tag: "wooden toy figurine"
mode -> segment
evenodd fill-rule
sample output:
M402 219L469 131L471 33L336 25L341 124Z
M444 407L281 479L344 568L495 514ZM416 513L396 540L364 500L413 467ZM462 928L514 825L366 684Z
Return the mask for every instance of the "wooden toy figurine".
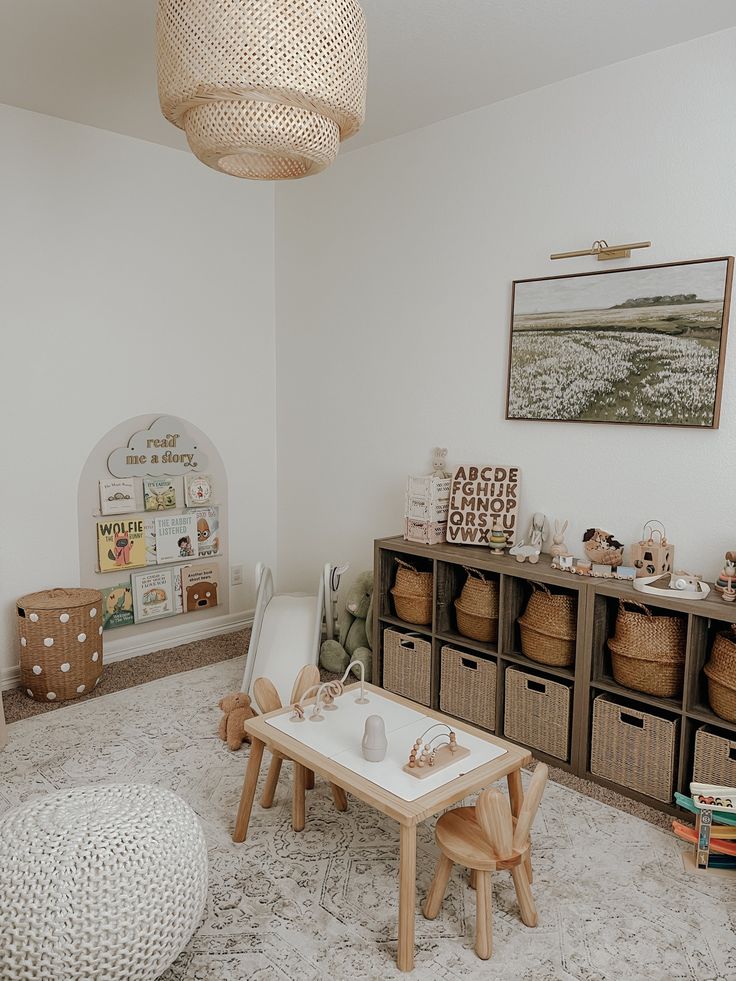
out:
M730 551L725 554L724 566L715 584L716 590L722 594L733 587L732 583L736 580L736 551ZM722 595L723 599L728 602L732 599Z
M371 762L380 762L385 758L388 747L388 742L383 718L378 715L371 715L366 719L362 744L362 753L364 758Z
M566 519L563 524L557 519L554 521L553 544L550 550L552 556L557 558L570 555L564 540L564 535L568 527L568 522Z
M506 534L503 530L501 525L500 518L494 518L492 528L489 534L489 545L492 552L499 554L504 551L508 544Z

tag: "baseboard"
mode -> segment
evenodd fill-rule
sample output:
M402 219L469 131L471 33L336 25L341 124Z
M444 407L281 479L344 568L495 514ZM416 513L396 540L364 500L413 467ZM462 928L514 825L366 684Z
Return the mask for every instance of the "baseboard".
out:
M238 631L253 624L254 611L245 611L192 623L172 626L136 637L125 637L118 639L105 639L104 660L106 664L148 654L154 651L176 647L192 642L207 639L214 636ZM4 669L0 674L0 692L17 687L20 681L20 671L18 667Z

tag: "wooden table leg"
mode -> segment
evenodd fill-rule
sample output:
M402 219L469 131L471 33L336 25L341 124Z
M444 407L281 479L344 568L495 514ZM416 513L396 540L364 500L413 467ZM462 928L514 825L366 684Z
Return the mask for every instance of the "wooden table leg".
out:
M514 817L518 817L522 808L524 796L521 775L521 770L517 769L508 774L507 779L511 808ZM533 882L533 876L531 858L531 845L524 859L524 862L529 882Z
M403 971L411 971L414 967L414 946L416 887L416 825L402 825L400 827L400 863L399 910L397 967Z
M251 740L250 753L244 779L240 802L237 814L235 828L233 835L233 842L243 842L246 838L264 749L266 744L254 737Z
M305 802L306 780L306 768L300 764L294 762L293 767L292 821L293 831L298 832L303 831L305 824Z
M335 784L330 784L334 802L337 810L343 812L347 810L348 805L346 793L343 789Z
M315 783L315 776L314 771L307 769L306 774L305 785L307 790L311 790L314 789Z
M266 809L272 806L276 789L281 771L283 759L280 755L273 755L269 769L261 801L261 806Z

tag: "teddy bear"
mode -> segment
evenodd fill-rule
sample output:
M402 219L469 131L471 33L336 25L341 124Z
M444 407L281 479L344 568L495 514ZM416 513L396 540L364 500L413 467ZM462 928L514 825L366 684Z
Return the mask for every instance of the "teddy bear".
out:
M321 646L320 659L321 665L325 670L342 675L350 662L356 660L361 662L365 669L365 681L371 681L372 650L373 571L367 571L360 574L347 592L345 607L338 618L338 640L325 640ZM361 674L356 665L352 670L357 678Z
M244 721L258 715L251 706L251 699L247 693L242 691L226 696L220 700L219 707L224 713L220 720L218 733L221 740L227 742L228 748L232 751L238 750L244 741L249 741L249 737L243 727Z

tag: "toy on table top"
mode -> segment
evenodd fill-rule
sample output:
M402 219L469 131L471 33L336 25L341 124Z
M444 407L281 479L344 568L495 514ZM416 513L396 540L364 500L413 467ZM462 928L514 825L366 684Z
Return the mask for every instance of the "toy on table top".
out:
M388 746L384 719L378 715L371 715L366 719L361 747L364 758L370 762L380 762L385 758Z
M415 777L421 778L438 771L446 766L463 758L471 752L458 744L455 731L448 725L444 723L437 723L427 728L415 742L410 750L407 764L403 767L404 771ZM443 730L428 738L429 733L435 729ZM433 745L444 738L448 742L437 745Z
M223 697L219 703L219 707L224 713L220 720L218 732L219 738L226 743L231 751L239 750L243 742L249 742L249 737L242 726L245 721L258 715L251 706L251 699L247 693L241 691Z
M360 574L348 590L344 609L338 617L337 629L338 639L327 639L322 643L320 651L320 664L325 670L339 674L343 672L348 664L355 665L359 662L363 665L363 677L370 682L372 665L372 621L373 599L373 571L367 571ZM353 671L357 675L357 666Z
M589 528L583 535L584 548L587 556L591 563L615 568L623 564L623 558L624 546L614 538L612 534L600 528Z
M508 545L507 536L503 529L499 517L494 517L491 530L489 533L488 543L492 552L499 554L503 552Z
M721 594L721 598L726 602L730 602L736 599L736 591L733 584L736 579L736 551L729 551L725 553L724 566L715 584L715 589Z
M370 701L365 694L365 671L363 662L358 660L349 663L341 679L336 679L313 685L305 690L299 699L291 705L292 713L290 719L294 722L302 722L307 718L312 722L325 721L324 711L335 711L339 708L335 703L336 699L344 694L344 682L351 670L356 666L360 673L360 688L359 695L355 700L355 704L366 704ZM305 700L314 694L314 700L308 717L305 712Z
M637 570L637 577L644 577L664 574L672 572L674 568L674 545L667 540L665 528L661 521L653 519L645 523L642 534L642 540L631 545L631 562Z
M549 523L546 515L540 512L535 512L532 517L527 537L528 544L536 548L541 552L544 543L549 537Z

